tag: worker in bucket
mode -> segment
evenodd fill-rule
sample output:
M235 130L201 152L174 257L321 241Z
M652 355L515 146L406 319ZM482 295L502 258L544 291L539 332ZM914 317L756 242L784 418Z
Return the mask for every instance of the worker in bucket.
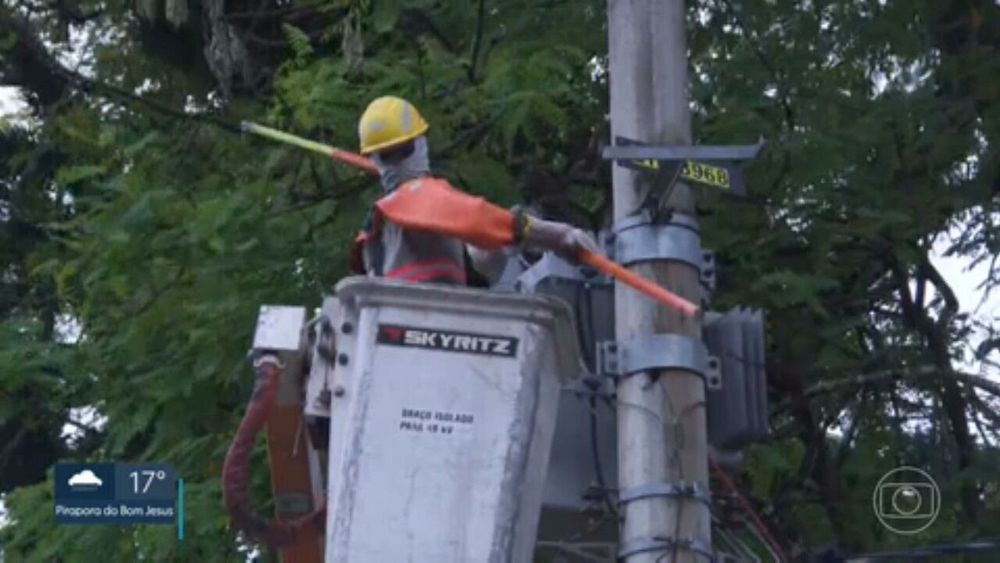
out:
M569 225L538 219L518 210L513 213L452 187L446 180L431 177L426 136L428 124L411 104L398 97L381 97L372 102L361 117L359 127L361 152L374 162L386 194L375 203L351 253L353 271L413 283L439 283L461 285L467 284L467 255L474 270L492 282L503 272L508 247L553 251L574 263L582 251L597 252L596 244L586 233ZM276 365L254 364L260 375L252 398L225 460L223 471L224 501L235 526L252 538L276 548L309 549L325 527L325 507L319 507L305 515L289 520L266 520L255 513L249 503L250 459L257 435L266 423L272 433L277 428L294 430L298 418L272 414L280 371ZM285 466L282 486L290 490L302 489L306 477L293 478ZM309 466L300 464L293 467L307 476Z
M352 250L351 271L414 283L423 282L463 285L467 283L466 257L470 258L473 269L492 283L500 277L507 259L506 248L518 247L539 251L551 251L574 263L580 251L598 252L597 245L588 234L567 224L543 220L529 215L517 207L513 213L456 189L446 181L431 175L426 134L429 125L413 105L400 97L386 96L372 101L359 120L360 153L370 157L378 169L386 194L375 203Z

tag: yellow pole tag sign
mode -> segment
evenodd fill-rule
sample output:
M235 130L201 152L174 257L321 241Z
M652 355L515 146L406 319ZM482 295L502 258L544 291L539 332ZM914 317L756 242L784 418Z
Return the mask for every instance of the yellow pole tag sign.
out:
M714 166L691 160L686 160L680 176L687 180L712 186L724 189L731 189L729 171L724 167Z
M680 174L680 178L693 182L707 185L723 189L731 189L730 175L728 170L724 167L716 166L692 160L685 160ZM656 171L660 170L660 161L649 159L631 161L632 166L649 170Z

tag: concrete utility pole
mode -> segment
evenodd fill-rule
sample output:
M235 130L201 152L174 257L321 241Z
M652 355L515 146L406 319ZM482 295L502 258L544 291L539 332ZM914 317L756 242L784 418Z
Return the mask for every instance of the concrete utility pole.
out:
M684 0L609 0L609 61L612 134L651 144L689 145L691 141L686 52ZM621 378L618 385L619 490L661 484L696 483L708 491L708 455L704 380L688 372L671 370L641 373ZM711 546L710 510L706 504L692 498L652 496L627 502L623 508L622 547L652 545L668 540L695 540L703 546ZM701 339L701 319L687 319L616 283L616 340L620 342L649 333L673 333ZM698 268L679 262L634 265L631 269L654 280L695 303L701 299ZM614 216L616 223L635 212L640 202L640 174L616 164L613 168ZM679 183L666 204L679 214L694 215L694 201L689 187ZM626 556L628 563L674 562L674 550L661 547ZM704 556L684 547L676 549L676 562L705 561Z

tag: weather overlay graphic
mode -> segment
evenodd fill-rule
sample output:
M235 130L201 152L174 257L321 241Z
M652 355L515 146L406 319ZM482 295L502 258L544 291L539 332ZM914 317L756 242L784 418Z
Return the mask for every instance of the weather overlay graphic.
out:
M183 481L177 478L172 467L165 464L68 463L55 465L55 488L54 511L56 522L62 524L178 524L178 538L183 539Z

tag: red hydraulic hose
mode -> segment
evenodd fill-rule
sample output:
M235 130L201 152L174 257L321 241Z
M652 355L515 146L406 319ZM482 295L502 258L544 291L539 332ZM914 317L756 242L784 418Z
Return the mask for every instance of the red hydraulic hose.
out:
M248 537L261 542L273 548L280 548L298 541L308 535L318 536L322 534L325 523L325 507L320 508L305 516L294 520L265 520L254 512L249 502L250 460L257 436L265 426L276 398L281 371L279 360L273 356L265 356L255 362L256 379L255 386L246 411L228 451L224 464L222 475L224 503L235 527L245 533Z

